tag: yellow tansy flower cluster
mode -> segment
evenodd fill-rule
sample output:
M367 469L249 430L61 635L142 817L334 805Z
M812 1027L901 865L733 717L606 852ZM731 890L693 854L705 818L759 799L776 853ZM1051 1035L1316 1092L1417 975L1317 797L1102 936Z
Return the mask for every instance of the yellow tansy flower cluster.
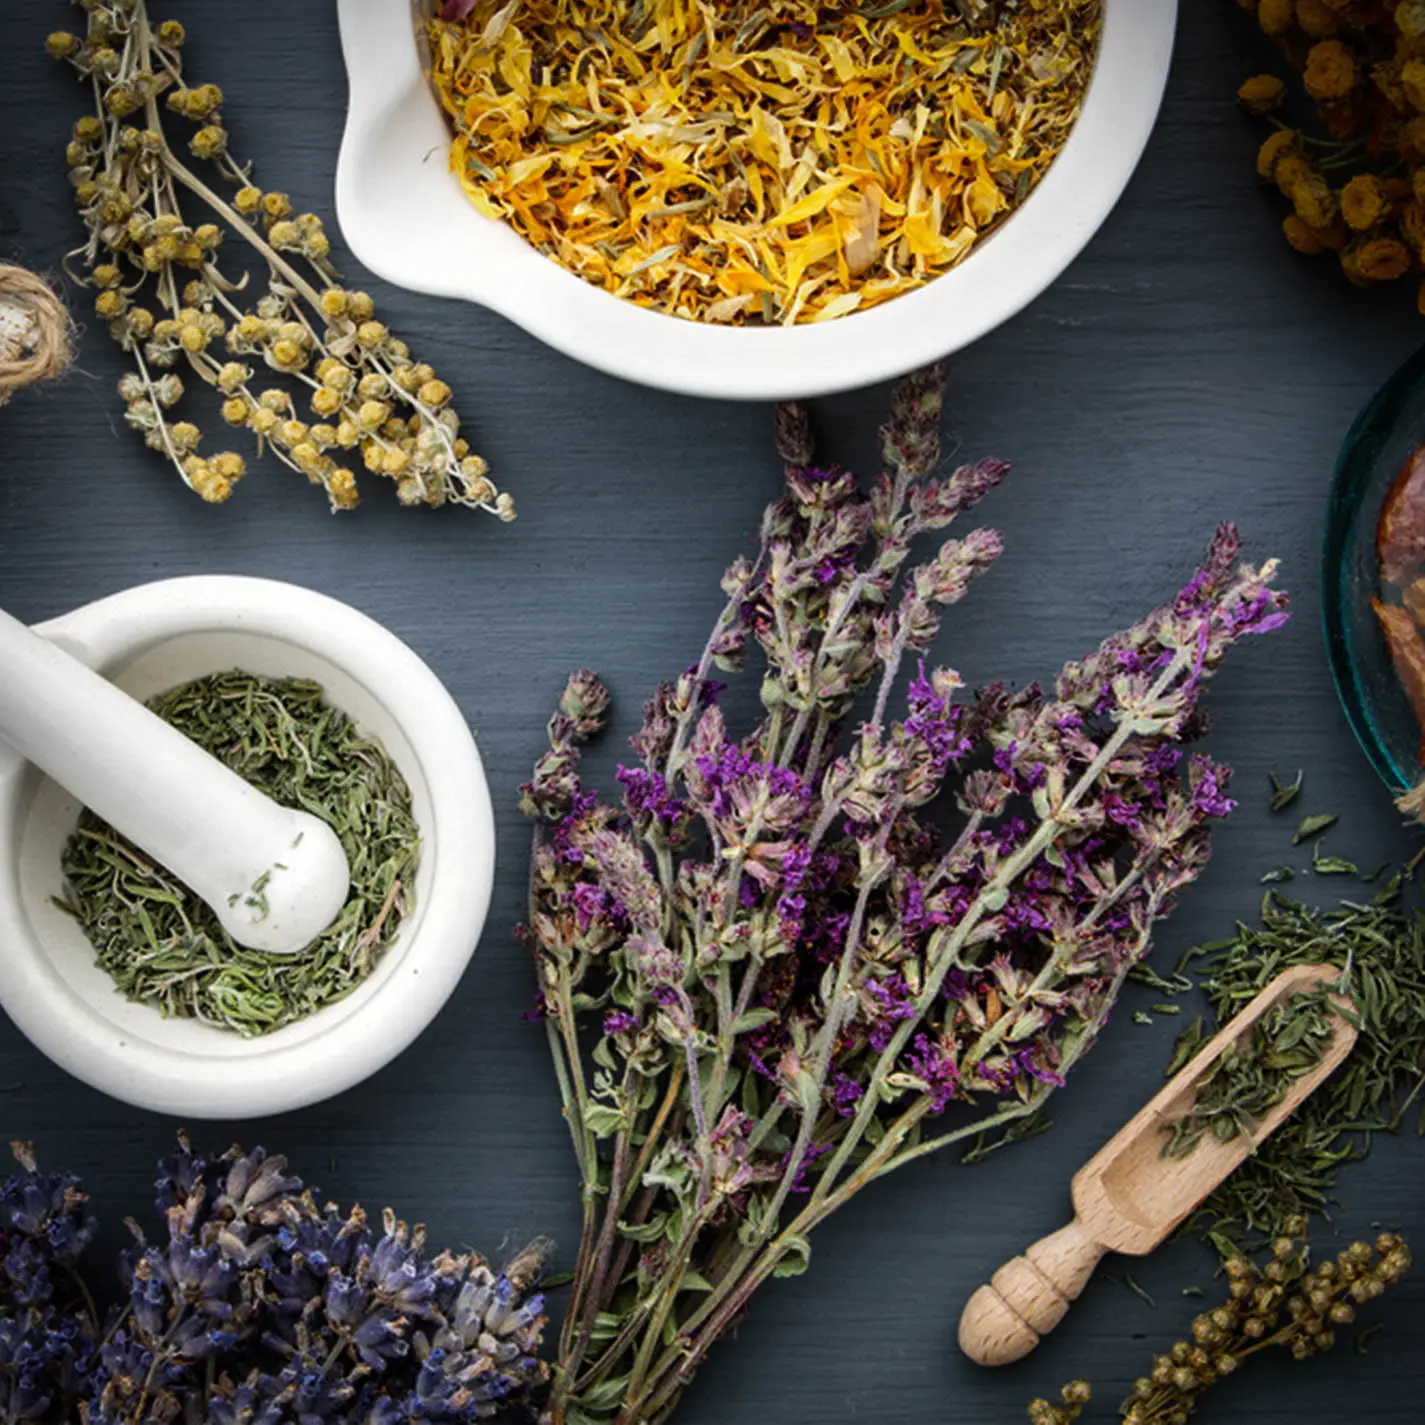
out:
M1238 0L1276 44L1315 104L1327 137L1317 138L1279 124L1258 150L1257 169L1262 180L1274 184L1290 206L1282 230L1290 246L1304 255L1333 254L1347 278L1358 286L1396 280L1425 270L1425 0ZM1287 86L1279 76L1263 74L1248 78L1237 91L1240 104L1255 115L1271 116L1287 98ZM1416 302L1425 315L1425 283L1421 283Z
M94 84L97 111L76 122L65 154L75 198L89 236L70 262L86 267L96 312L135 364L120 384L128 424L170 461L190 489L213 504L227 500L247 467L235 451L203 452L201 430L176 410L188 388L208 387L218 399L223 422L323 489L333 510L350 509L358 500L357 468L391 480L405 505L463 503L512 520L515 508L462 436L448 386L379 321L370 295L343 286L329 259L331 245L318 215L298 211L286 193L262 190L230 155L220 87L187 85L181 76L182 25L150 23L143 0L86 0L87 34L54 33L46 48ZM193 125L186 152L212 168L202 176L156 125L164 110ZM209 220L193 223L180 207L180 197L206 208ZM229 266L229 257L255 257L255 271Z

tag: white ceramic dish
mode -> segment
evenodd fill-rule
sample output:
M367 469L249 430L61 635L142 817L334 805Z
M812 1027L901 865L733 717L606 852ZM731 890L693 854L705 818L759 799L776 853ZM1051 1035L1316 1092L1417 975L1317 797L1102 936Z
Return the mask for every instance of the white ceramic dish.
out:
M373 974L347 998L271 1035L250 1039L126 1001L98 967L78 925L51 902L61 892L60 853L80 810L68 794L5 748L0 748L0 1003L35 1045L66 1070L102 1091L141 1107L181 1117L216 1119L265 1116L319 1101L367 1078L408 1046L442 1007L468 965L487 913L494 871L494 821L480 758L460 710L431 670L400 640L372 620L335 600L291 585L249 578L206 577L171 580L134 588L39 626L36 630L140 699L204 674L238 666L259 674L316 678L334 703L381 741L410 784L423 846L413 909Z
M1178 0L1106 0L1101 51L1079 120L1061 155L1020 210L961 264L923 288L851 317L794 328L742 329L700 324L650 311L596 289L539 254L508 227L478 215L447 168L449 131L422 68L412 6L404 0L338 0L341 34L350 85L349 111L337 170L336 209L345 240L361 263L386 280L421 292L469 299L501 313L549 345L588 365L642 384L707 397L766 400L805 397L858 387L898 375L964 347L1017 313L1063 272L1108 216L1140 159L1159 109L1171 58Z

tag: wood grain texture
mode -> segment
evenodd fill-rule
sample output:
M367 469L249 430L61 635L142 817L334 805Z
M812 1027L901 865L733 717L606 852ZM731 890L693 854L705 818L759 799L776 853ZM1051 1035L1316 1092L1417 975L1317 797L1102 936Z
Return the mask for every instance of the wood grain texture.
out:
M434 665L477 727L498 810L502 852L489 930L460 992L416 1047L357 1091L280 1120L192 1130L203 1141L264 1140L340 1199L393 1204L442 1239L497 1251L540 1231L576 1240L575 1172L541 1035L517 1018L532 998L531 973L507 930L521 915L526 835L513 801L564 673L585 662L605 672L620 702L612 733L590 762L606 778L652 684L691 661L717 608L719 572L744 545L777 478L767 406L712 404L638 390L573 365L487 312L372 285L385 318L451 381L474 438L522 506L518 524L400 510L377 489L356 516L333 520L320 497L270 460L259 463L228 508L203 507L120 424L118 356L92 322L69 383L0 410L0 605L31 621L141 580L198 571L293 578L353 603L395 630ZM1235 765L1242 811L1218 836L1216 861L1159 938L1160 964L1255 912L1263 871L1290 860L1290 826L1265 812L1266 772L1307 768L1306 809L1341 812L1331 845L1367 865L1412 849L1337 709L1320 643L1317 560L1335 449L1358 407L1425 335L1408 291L1355 293L1325 265L1293 259L1280 242L1280 203L1252 173L1258 126L1234 112L1232 89L1266 59L1231 0L1188 0L1163 120L1125 200L1075 267L1023 315L954 360L950 414L963 451L1011 457L1017 469L984 513L1007 537L1008 554L958 610L936 652L972 681L1044 677L1173 590L1222 517L1240 520L1252 555L1280 554L1299 614L1287 630L1239 651L1213 692L1214 752ZM821 1420L984 1425L1022 1420L1026 1399L1088 1374L1107 1409L1193 1314L1179 1287L1213 1288L1211 1258L1181 1242L1132 1267L1157 1310L1099 1274L1066 1324L1025 1364L991 1375L954 1351L954 1324L968 1292L1030 1239L1064 1219L1073 1169L1137 1108L1165 1065L1177 1021L1131 1022L1152 997L1137 992L1055 1105L1055 1130L971 1170L942 1155L879 1183L817 1232L811 1273L764 1289L737 1341L717 1349L685 1403L683 1425L806 1425ZM257 158L259 179L328 214L345 95L333 7L318 0L184 1L194 77L226 86L238 152ZM2 0L0 21L0 255L52 270L77 238L61 154L82 96L39 46L69 10L55 0ZM1203 1418L1257 1425L1313 1421L1417 1423L1425 1384L1425 1269L1370 1313L1388 1326L1364 1357L1346 1349L1307 1367L1266 1360L1222 1387ZM102 1251L119 1245L123 1213L145 1211L153 1162L175 1126L74 1084L0 1022L0 1131L35 1138L46 1161L73 1165L97 1190L108 1226ZM1425 1248L1421 1145L1412 1137L1385 1143L1343 1178L1343 1231L1389 1221ZM846 464L868 465L887 393L878 388L817 405L827 448Z

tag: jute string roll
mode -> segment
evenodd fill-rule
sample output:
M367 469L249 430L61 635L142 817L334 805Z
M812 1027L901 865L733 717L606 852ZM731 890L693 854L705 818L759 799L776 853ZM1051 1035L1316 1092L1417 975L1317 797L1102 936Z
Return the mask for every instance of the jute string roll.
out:
M36 274L22 267L0 263L0 404L4 404L15 390L53 379L66 371L72 357L72 324L66 307L51 287Z

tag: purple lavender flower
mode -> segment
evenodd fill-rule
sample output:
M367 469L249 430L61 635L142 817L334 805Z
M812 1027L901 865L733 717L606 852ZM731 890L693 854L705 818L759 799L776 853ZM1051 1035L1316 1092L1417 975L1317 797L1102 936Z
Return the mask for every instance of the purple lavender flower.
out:
M649 823L657 822L666 829L674 826L685 816L686 808L682 800L672 795L662 774L644 769L619 766L615 777L624 788L625 806L633 820Z
M806 1148L798 1161L791 1180L790 1192L797 1194L805 1194L811 1191L810 1175L817 1162L832 1151L832 1145L811 1143ZM783 1170L790 1164L791 1155L790 1150L784 1159Z
M639 1021L636 1015L624 1010L614 1010L606 1013L603 1022L603 1033L608 1036L631 1033L637 1030Z
M832 1080L831 1096L837 1115L842 1118L851 1116L858 1102L863 1098L865 1090L860 1083L843 1073L837 1073Z
M1205 817L1225 817L1235 810L1237 803L1225 795L1231 770L1202 756L1195 756L1192 760L1189 773L1193 807Z
M958 1066L943 1045L932 1042L928 1035L923 1033L915 1036L912 1051L905 1057L909 1070L924 1082L931 1112L935 1114L942 1113L954 1097L959 1081Z

